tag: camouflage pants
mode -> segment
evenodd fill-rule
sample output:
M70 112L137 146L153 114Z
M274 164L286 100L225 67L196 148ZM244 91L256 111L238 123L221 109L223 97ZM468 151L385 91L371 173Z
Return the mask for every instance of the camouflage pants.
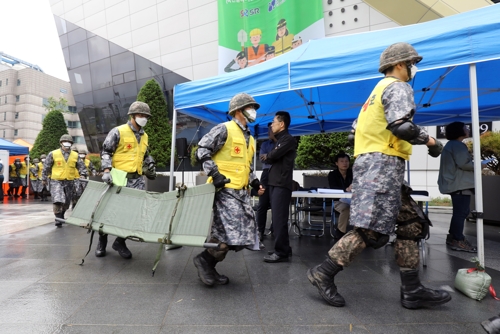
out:
M69 209L69 204L70 206L73 190L73 181L64 180L60 181L56 180L50 180L50 188L51 196L53 203L53 210L54 214L58 214L64 212Z
M350 231L342 238L329 250L328 255L335 263L344 267L349 266L356 256L362 252L367 247L363 239L355 230L362 229L367 238L375 240L379 239L380 233L373 231L356 227ZM417 242L413 240L403 240L396 237L395 248L395 257L398 267L416 269L419 263L419 251ZM398 227L396 231L396 235L411 238L418 236L422 230L420 223L417 222Z

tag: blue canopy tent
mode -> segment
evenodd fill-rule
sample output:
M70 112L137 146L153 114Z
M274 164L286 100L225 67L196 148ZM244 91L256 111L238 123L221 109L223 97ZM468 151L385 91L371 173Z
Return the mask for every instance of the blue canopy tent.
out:
M29 148L24 146L19 145L3 139L0 139L0 150L5 150L9 151L9 156L24 155L28 155L29 153Z
M391 44L403 41L412 44L424 58L418 65L419 71L413 83L417 105L417 113L413 121L420 125L442 125L455 121L469 122L472 117L476 171L476 210L482 212L482 188L480 178L479 136L478 121L500 120L500 37L500 6L493 5L472 11L420 24L311 41L290 52L254 67L206 79L179 84L174 87L174 111L173 120L175 124L178 111L211 123L219 123L227 120L228 101L238 92L245 92L253 96L261 105L256 122L251 124L251 132L258 138L267 137L267 126L277 110L286 110L291 114L292 122L289 130L292 135L300 135L349 130L361 107L376 83L383 76L377 72L380 53ZM482 219L478 219L478 249L480 261L484 264L484 252L482 236Z

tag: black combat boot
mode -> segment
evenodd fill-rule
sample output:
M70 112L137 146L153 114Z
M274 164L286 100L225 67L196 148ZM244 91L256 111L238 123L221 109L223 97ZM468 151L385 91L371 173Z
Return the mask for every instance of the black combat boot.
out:
M122 237L117 237L114 242L112 246L112 248L118 252L120 256L126 259L130 259L132 258L132 254L125 244L125 239L121 238Z
M344 269L343 267L334 263L332 259L328 257L323 263L312 268L307 271L307 276L309 280L313 285L317 287L320 294L323 298L326 301L330 304L337 307L341 307L345 305L345 301L343 297L337 292L337 288L334 282L334 278L337 273Z
M26 187L22 186L21 187L21 198L27 198L26 191Z
M213 269L214 271L215 284L221 285L225 285L229 283L229 279L228 277L224 275L220 275L215 268L215 265Z
M40 197L39 198L39 193L38 192L34 192L34 199L39 199Z
M106 250L108 239L108 235L106 234L102 235L99 235L99 238L96 250L95 251L95 256L98 257L104 257L106 254Z
M482 322L481 324L485 331L490 334L499 334L500 332L500 313L499 316L496 316L491 318L487 320Z
M416 309L422 307L435 306L443 304L451 300L451 295L447 292L443 290L434 290L424 287L420 282L418 270L400 271L402 285L401 288L401 302L403 307L410 309Z
M217 260L210 254L205 250L193 258L194 264L198 271L198 275L201 280L205 284L209 286L213 286L216 282L217 278L215 277L218 275L220 280L222 276L216 273L215 266L217 264Z
M55 214L55 217L60 219L64 219L64 215L61 211L60 213ZM55 220L55 226L59 228L63 227L62 226L62 222L57 220Z

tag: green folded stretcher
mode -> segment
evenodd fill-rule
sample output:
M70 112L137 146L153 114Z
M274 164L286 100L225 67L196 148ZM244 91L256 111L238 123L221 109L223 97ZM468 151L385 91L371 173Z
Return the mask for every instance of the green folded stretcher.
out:
M215 188L212 184L207 184L188 188L180 187L176 191L161 193L149 192L125 187L111 186L100 182L88 181L87 187L80 198L70 217L64 221L69 224L86 228L95 231L137 241L172 245L214 248L219 245L205 243L210 231Z

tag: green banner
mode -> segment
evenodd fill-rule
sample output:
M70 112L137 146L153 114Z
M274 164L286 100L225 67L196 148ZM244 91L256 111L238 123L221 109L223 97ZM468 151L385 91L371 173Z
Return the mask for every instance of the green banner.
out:
M253 66L290 51L311 39L317 39L325 37L325 33L322 0L218 0L219 55L219 73L230 72L243 68Z

